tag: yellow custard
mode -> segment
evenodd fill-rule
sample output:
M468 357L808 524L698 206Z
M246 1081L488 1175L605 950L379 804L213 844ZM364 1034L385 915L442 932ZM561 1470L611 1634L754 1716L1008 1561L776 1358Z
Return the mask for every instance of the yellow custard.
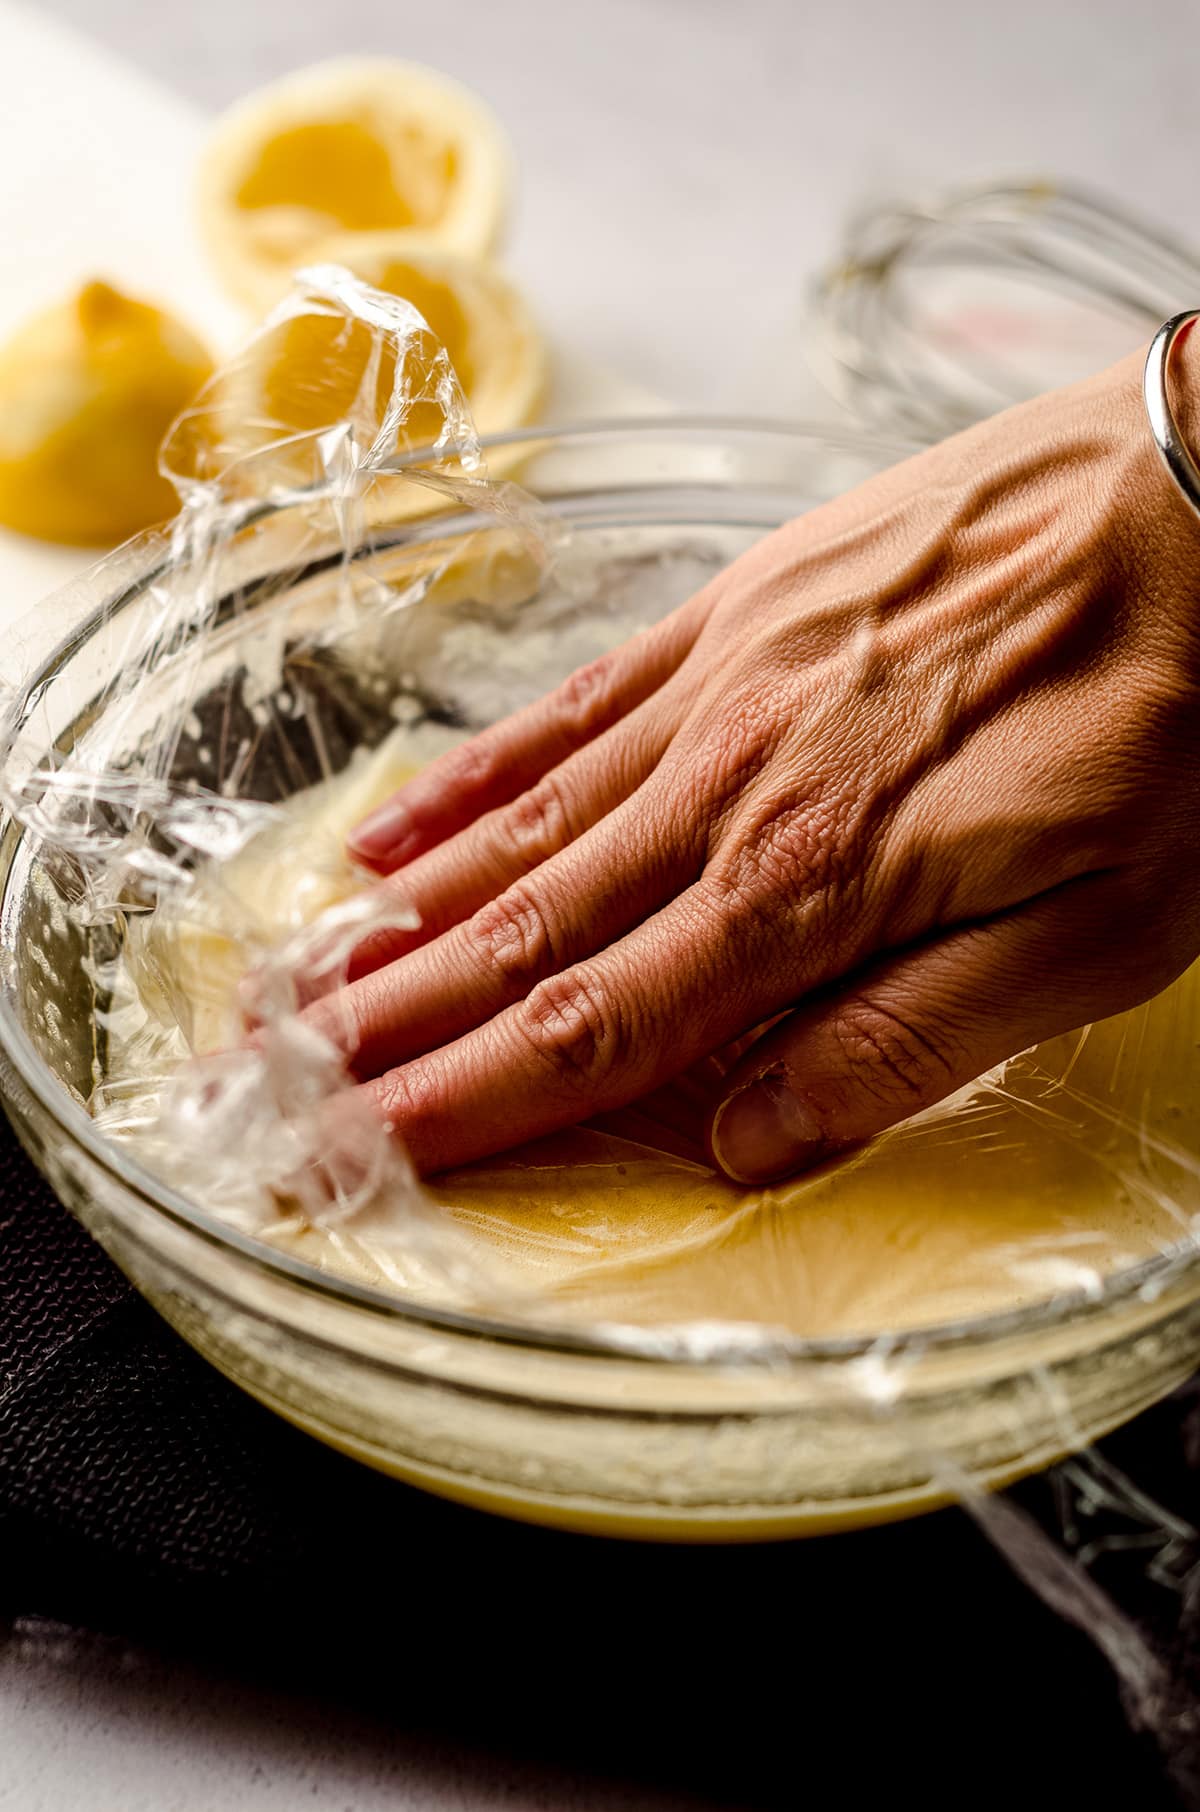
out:
M1005 1310L1084 1288L1187 1237L1200 1200L1193 1154L1200 1150L1197 970L1192 970L1152 1004L1029 1053L842 1164L768 1191L745 1191L721 1181L702 1159L705 1077L687 1077L648 1104L429 1181L429 1194L495 1268L498 1286L556 1325L614 1321L642 1325L738 1321L813 1338L892 1333ZM248 961L245 947L209 913L147 960L132 949L108 1014L108 1074L98 1110L117 1136L138 1121L128 1108L141 1076L237 1037L236 987ZM416 752L399 733L344 774L291 802L287 835L253 844L222 873L223 894L253 908L261 924L283 928L362 884L337 855L347 829L412 771ZM397 1281L394 1263L381 1261L370 1225L336 1230L283 1222L270 1237L325 1269L370 1282Z

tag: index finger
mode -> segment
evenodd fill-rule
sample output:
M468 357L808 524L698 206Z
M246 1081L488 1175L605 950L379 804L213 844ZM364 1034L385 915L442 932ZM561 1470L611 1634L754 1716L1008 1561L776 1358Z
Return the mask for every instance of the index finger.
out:
M701 593L686 606L616 649L574 672L555 690L436 759L366 818L351 833L346 843L353 858L381 873L390 872L533 787L549 771L611 727L659 689L687 654L700 629L704 607Z

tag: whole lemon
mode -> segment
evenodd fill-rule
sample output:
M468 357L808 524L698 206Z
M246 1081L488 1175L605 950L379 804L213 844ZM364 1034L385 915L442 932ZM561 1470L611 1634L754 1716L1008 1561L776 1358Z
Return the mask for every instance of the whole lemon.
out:
M70 299L26 322L0 350L0 523L34 537L89 546L109 546L177 511L178 495L158 471L158 449L169 424L213 372L207 349L186 327L160 309L127 296L105 282L92 281Z

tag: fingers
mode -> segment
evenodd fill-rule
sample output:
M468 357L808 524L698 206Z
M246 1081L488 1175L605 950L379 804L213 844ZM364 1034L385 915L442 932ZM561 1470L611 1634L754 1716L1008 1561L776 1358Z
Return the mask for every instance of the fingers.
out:
M537 984L606 947L659 908L691 880L696 862L687 844L673 833L665 788L652 785L643 788L581 838L496 893L500 870L495 862L477 877L484 903L468 918L396 961L361 974L338 993L312 1003L304 1015L310 1027L338 1045L357 1075L365 1079L457 1038L527 996Z
M1120 920L1108 899L1108 876L1090 876L1043 896L1009 915L953 932L934 943L892 959L794 1011L757 1041L728 1076L723 1098L713 1114L709 1136L714 1162L736 1182L760 1185L808 1168L932 1105L1017 1051L1145 999L1172 977L1165 973L1121 976L1112 960Z
M385 874L536 784L544 774L613 725L657 691L685 658L702 626L707 608L703 593L656 626L574 673L556 690L436 760L355 828L347 842L354 859Z
M369 936L355 952L347 976L352 982L422 945L462 921L577 840L632 795L653 771L674 730L677 713L669 709L661 692L505 806L488 813L407 865L391 884L421 920L417 930L383 929Z
M402 1138L419 1171L436 1172L506 1148L640 1098L767 1015L763 1002L783 985L770 960L761 915L750 915L733 927L722 909L726 895L703 878L621 940L578 963L554 970L512 1006L461 1037L364 1085L364 1091Z

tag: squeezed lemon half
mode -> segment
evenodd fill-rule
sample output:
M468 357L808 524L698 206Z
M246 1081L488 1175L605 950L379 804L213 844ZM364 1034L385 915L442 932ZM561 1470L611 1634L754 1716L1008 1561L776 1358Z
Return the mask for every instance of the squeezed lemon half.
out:
M321 261L341 265L375 288L407 300L419 311L448 354L470 406L476 428L481 435L501 433L533 422L544 395L548 368L544 343L524 298L492 263L445 251L435 243L420 244L404 234L380 233L367 235L349 234L326 241L317 249Z
M218 272L234 297L257 311L293 270L309 260L314 247L333 233L401 230L432 237L448 249L478 256L493 252L501 234L511 192L511 153L499 123L471 91L425 67L391 59L347 58L304 69L249 96L217 121L201 164L199 202L201 228Z
M0 350L0 523L34 537L88 546L109 546L176 512L177 493L158 470L158 448L168 426L212 373L212 362L204 345L174 317L103 282L93 280L70 299L27 321Z
M480 434L501 433L534 419L545 387L546 361L542 339L520 295L495 267L398 234L349 235L319 248L322 264L342 264L374 288L404 298L417 310L410 332L385 335L370 320L321 307L285 309L217 377L194 412L176 428L167 456L185 478L222 478L227 488L255 490L274 484L303 487L322 477L320 436L344 423L353 424L360 447L372 445L399 400L404 416L393 429L398 453L433 447L451 426L465 431L464 399ZM373 504L406 516L439 507L445 498L409 480L377 479Z

